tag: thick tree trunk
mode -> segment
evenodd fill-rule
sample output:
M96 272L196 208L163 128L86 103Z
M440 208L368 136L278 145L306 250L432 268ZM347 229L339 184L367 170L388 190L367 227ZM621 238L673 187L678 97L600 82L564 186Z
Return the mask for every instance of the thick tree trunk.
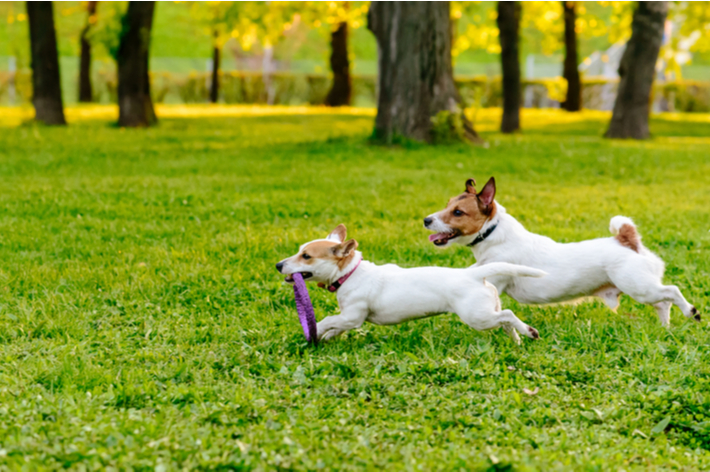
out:
M497 21L501 47L502 82L503 96L503 113L501 127L502 133L511 133L520 129L519 113L521 98L521 77L519 57L519 38L520 6L519 2L505 2L499 1Z
M478 137L470 123L463 114L460 96L454 83L452 70L449 2L372 2L368 16L368 27L374 34L378 43L379 89L377 117L375 123L374 138L390 144L396 136L428 142L432 140L432 118L444 110L459 120L464 140L478 141Z
M565 29L564 33L565 53L563 75L567 82L567 93L565 102L562 105L565 110L573 112L581 110L581 85L578 67L577 44L577 37L575 28L576 22L576 7L575 2L569 1L562 1L564 16Z
M217 103L219 98L219 75L221 55L221 51L219 46L218 37L218 33L216 30L214 33L213 58L212 65L211 85L210 90L210 103Z
M93 102L93 95L91 79L91 45L88 39L88 35L94 16L96 13L97 1L89 1L87 4L87 21L85 26L82 30L80 36L80 60L79 83L79 102Z
M119 125L130 127L150 126L157 122L150 93L149 64L149 54L150 38L155 5L155 2L144 2L130 1L123 22L123 31L120 41L117 60L118 64L118 79Z
M325 100L325 105L334 107L337 106L347 106L351 104L351 86L350 65L348 55L348 27L347 22L341 22L336 31L331 32L331 50L330 63L333 76L333 81L332 86Z
M648 123L650 104L650 97L652 86L656 73L655 68L663 38L665 22L669 7L666 1L656 2L640 1L633 16L631 37L627 44L619 66L620 81L612 118L606 137L613 138L622 138L645 139L650 136Z
M50 125L65 125L66 123L63 111L58 54L53 14L53 2L28 1L27 6L27 12L29 23L31 50L32 82L33 88L33 103L35 110L35 120Z

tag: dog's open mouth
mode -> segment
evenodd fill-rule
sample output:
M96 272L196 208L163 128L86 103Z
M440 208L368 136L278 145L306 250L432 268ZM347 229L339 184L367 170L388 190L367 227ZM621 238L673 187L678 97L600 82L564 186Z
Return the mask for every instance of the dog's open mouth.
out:
M302 272L299 274L301 274L304 280L306 280L312 277L314 275L310 272ZM285 277L285 281L288 283L294 283L293 274L289 274Z
M444 245L451 240L459 236L459 230L455 230L450 232L444 232L433 234L429 236L429 241L433 243L438 246Z

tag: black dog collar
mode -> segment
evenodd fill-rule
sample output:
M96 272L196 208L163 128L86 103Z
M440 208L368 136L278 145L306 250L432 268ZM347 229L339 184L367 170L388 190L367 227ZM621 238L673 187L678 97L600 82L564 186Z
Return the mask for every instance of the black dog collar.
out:
M468 247L472 247L482 242L489 237L496 228L498 224L496 223L490 227L484 232L483 233L479 233L478 235L471 243L467 244Z

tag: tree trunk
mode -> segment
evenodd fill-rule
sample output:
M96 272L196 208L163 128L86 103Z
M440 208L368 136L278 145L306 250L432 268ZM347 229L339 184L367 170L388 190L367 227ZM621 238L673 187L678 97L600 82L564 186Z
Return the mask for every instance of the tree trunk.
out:
M565 54L563 75L567 82L567 93L565 102L562 105L565 110L572 112L581 111L581 85L578 67L576 24L576 7L575 2L569 1L562 1L565 26L564 37L566 56Z
M33 88L33 103L35 110L35 120L50 125L66 125L63 109L58 54L53 14L53 2L27 1L27 12L29 23L31 50L32 82Z
M333 81L332 86L325 100L325 105L333 107L338 106L349 106L351 103L351 86L350 65L348 55L348 27L347 22L341 22L336 30L331 33L331 50L330 63L333 74Z
M212 67L212 71L210 93L210 103L217 103L219 96L219 83L220 57L221 52L218 39L218 33L215 29L214 34L213 56Z
M149 57L150 37L155 6L155 2L144 2L130 1L123 22L123 29L120 41L117 59L118 65L118 80L119 126L136 127L154 125L157 121L150 93L149 64Z
M87 21L85 26L82 30L80 36L80 60L79 83L79 102L93 102L93 96L91 78L91 45L88 39L88 33L93 22L93 18L96 13L97 1L89 1L87 4Z
M668 11L668 1L656 2L640 1L633 16L631 37L627 44L619 66L620 81L612 118L609 128L605 136L611 138L622 138L645 139L650 136L648 124L650 105L650 97L652 86L656 73L655 68L663 38L665 21Z
M374 138L388 144L398 137L430 142L433 137L431 120L441 112L448 112L460 125L461 138L475 142L479 138L470 123L463 114L461 99L453 79L451 56L450 12L449 2L372 2L368 15L368 27L374 34L378 43L378 110L375 123Z
M499 1L497 21L499 32L501 51L503 102L503 113L501 127L502 133L511 133L520 129L519 113L521 98L521 77L519 57L519 37L520 7L519 2L507 2Z

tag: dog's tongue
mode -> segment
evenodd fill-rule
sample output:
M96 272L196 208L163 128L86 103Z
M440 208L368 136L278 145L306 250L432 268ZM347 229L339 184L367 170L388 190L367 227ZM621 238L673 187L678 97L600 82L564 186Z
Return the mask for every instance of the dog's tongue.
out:
M437 234L433 234L429 235L429 241L432 242L442 239L444 239L447 237L447 233L435 233Z

